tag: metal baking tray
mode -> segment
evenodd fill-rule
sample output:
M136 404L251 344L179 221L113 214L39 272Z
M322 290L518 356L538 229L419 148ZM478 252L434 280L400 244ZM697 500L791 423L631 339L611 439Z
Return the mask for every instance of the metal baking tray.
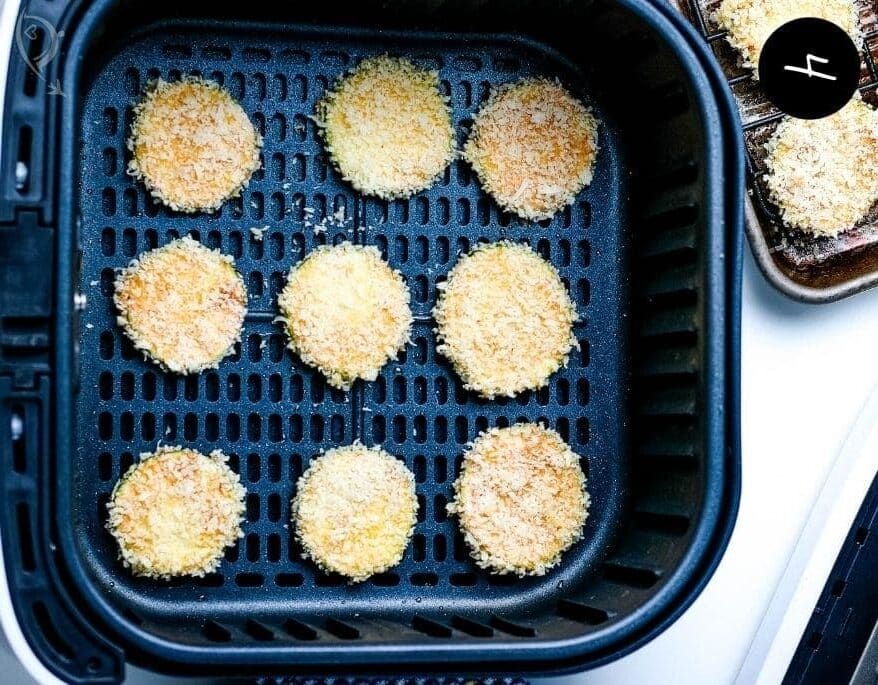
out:
M815 237L785 226L781 220L778 209L770 200L763 179L765 154L764 147L783 115L769 102L748 70L741 66L738 54L727 42L724 31L717 25L714 15L722 0L677 0L675 4L703 36L720 65L737 100L742 120L748 163L748 190L745 227L756 261L768 280L781 291L798 300L816 303L831 302L872 287L878 282L878 202L858 225L836 237ZM861 49L861 72L859 88L863 98L873 106L878 106L878 68L878 20L875 3L870 0L855 0L864 39Z

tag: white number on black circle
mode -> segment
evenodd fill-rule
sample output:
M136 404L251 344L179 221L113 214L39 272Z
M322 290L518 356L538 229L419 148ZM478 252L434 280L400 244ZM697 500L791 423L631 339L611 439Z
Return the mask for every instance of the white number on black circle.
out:
M837 80L836 76L824 73L814 70L813 63L824 64L828 64L829 60L809 53L806 56L806 67L801 67L789 65L784 65L784 70L794 72L805 74L810 78L813 77L833 81Z

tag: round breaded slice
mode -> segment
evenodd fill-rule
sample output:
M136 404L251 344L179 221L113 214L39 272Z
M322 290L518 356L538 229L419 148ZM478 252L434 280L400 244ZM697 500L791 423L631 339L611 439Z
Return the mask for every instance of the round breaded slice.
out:
M368 448L357 443L333 449L315 459L298 481L296 493L292 501L292 519L296 533L306 555L325 571L342 574L354 582L360 582L393 566L401 560L411 537L416 520L418 507L413 476L405 464L378 447Z
M116 485L107 506L109 514L107 528L118 542L121 560L135 575L164 579L179 576L203 576L218 567L225 548L232 545L242 536L241 523L245 509L244 501L245 491L237 475L226 464L227 457L217 450L207 456L193 450L180 447L161 447L154 453L140 455L140 462L132 466Z
M240 334L246 312L246 288L230 257L205 247L187 236L141 255L116 276L114 300L119 313L118 322L137 348L165 369L180 374L196 373L218 365L219 361L232 352Z
M260 168L261 137L240 105L217 83L192 77L187 77L175 82L157 81L150 85L143 99L135 108L131 132L127 145L132 154L127 173L144 183L155 198L172 209L184 212L211 211L219 208L225 200L237 196L248 183L253 173Z
M565 206L571 204L579 192L592 181L595 162L598 151L598 122L589 109L573 96L559 83L545 79L526 79L501 86L495 90L475 117L471 133L462 153L472 166L486 191L491 194L502 208L525 219L536 220L548 219Z
M409 340L412 319L409 290L401 275L389 267L376 247L343 243L336 246L320 246L291 270L287 283L278 300L281 316L289 336L289 346L306 363L319 369L326 377L329 385L348 390L355 379L374 380L385 363L398 354Z
M574 304L554 267L525 245L503 241L497 243L481 245L460 259L450 273L446 282L438 285L440 293L434 312L439 343L437 350L449 359L467 388L491 399L497 396L509 396L545 385L551 374L567 363L569 352L577 342L571 329L577 318Z
M878 112L857 97L835 114L816 120L785 118L765 145L767 173L763 177L771 199L779 208L783 222L787 225L817 236L834 236L853 227L865 217L878 198Z
M817 18L832 22L844 30L856 44L860 44L861 36L856 9L852 0L723 0L715 13L714 18L718 25L727 31L727 41L741 54L743 66L754 70L754 77L758 78L757 68L762 49L769 36L784 24L799 18Z
M365 59L340 79L317 105L315 118L323 137L327 151L343 177L362 193L388 199L407 197L432 185L454 158L456 143L450 108L446 97L440 92L438 72L418 68L409 61L384 55Z
M561 554L581 538L590 502L586 481L577 456L557 433L538 424L517 424L507 428L494 428L480 435L465 454L460 475L454 485L455 497L447 508L450 514L457 515L466 541L477 565L498 574L541 575L560 562Z

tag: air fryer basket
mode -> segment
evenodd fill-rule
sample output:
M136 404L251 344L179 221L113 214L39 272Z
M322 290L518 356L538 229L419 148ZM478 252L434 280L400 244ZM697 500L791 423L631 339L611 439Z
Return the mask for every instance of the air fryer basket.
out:
M46 458L43 501L25 516L46 515L66 611L136 662L176 672L266 673L271 672L558 671L589 666L618 656L656 634L693 600L719 559L734 520L738 489L737 302L740 243L741 146L730 101L704 51L675 15L648 2L332 2L240 10L201 3L183 8L164 0L146 4L100 0L67 10L57 176L24 190L36 194L58 182L52 458ZM327 85L365 55L399 53L440 71L461 140L491 86L533 74L558 78L593 107L602 124L596 179L574 205L550 221L524 224L498 211L464 163L457 161L435 187L406 201L383 202L358 196L329 166L309 116ZM582 315L570 364L543 390L492 403L471 395L436 351L430 316L438 282L471 245L503 238L528 242L559 269ZM525 579L492 576L474 566L445 508L465 444L486 427L541 420L559 431L583 457L593 504L583 538L546 577ZM122 568L104 524L106 503L114 483L139 454L160 442L226 451L248 490L245 536L213 575L164 583L134 578ZM344 240L376 245L411 285L416 319L411 347L376 380L340 393L286 351L282 331L272 320L286 271L317 245ZM125 171L131 108L148 80L190 73L221 81L239 99L265 136L264 167L241 197L212 215L181 216L153 203ZM214 370L189 379L166 374L140 357L116 326L111 296L114 273L135 255L187 233L234 256L251 296L241 349ZM294 482L319 450L356 440L385 446L415 472L421 512L411 547L399 567L353 587L303 561L288 524ZM48 649L76 639L52 624L53 612L24 605ZM70 649L67 668L87 678L102 669ZM261 241L249 229L267 227Z
M518 38L416 34L289 25L282 34L217 24L215 30L166 21L132 38L99 72L83 97L79 193L83 250L80 284L92 304L80 315L80 377L98 381L83 385L76 403L74 471L81 476L72 493L75 532L82 555L109 602L121 602L145 621L176 624L180 613L225 624L258 605L261 623L310 622L331 603L339 621L355 613L365 620L397 612L402 598L415 602L412 613L471 615L489 591L495 608L522 612L559 582L573 582L583 567L596 566L615 530L628 481L622 428L627 380L622 312L627 306L621 199L625 188L614 122L606 116L595 182L583 200L544 227L509 221L482 192L466 164L458 161L439 184L409 200L389 202L358 196L328 165L313 121L308 119L325 86L362 57L387 51L414 56L422 64L442 68L460 129L492 84L538 72L560 76L583 92L574 69L544 47ZM580 343L568 366L543 391L488 403L465 391L455 373L436 353L431 313L437 285L470 244L502 236L530 242L558 265L584 315L576 330ZM594 498L585 539L561 572L528 582L476 573L456 524L444 512L465 444L490 425L542 419L556 427L586 459ZM228 553L220 572L201 581L157 585L120 571L115 545L103 527L110 490L138 453L152 450L158 440L226 451L248 489L245 539ZM224 83L251 113L264 135L265 168L242 195L213 218L176 216L146 201L144 189L125 175L125 106L140 95L143 78L176 78L194 68ZM401 269L413 291L413 344L372 383L359 383L349 392L332 390L322 377L285 351L285 334L276 322L277 298L290 267L318 245L348 240L377 245L393 267ZM204 242L233 256L249 287L249 310L239 354L214 371L187 378L161 373L136 351L118 327L112 300L114 276L135 254L191 231ZM417 479L420 522L403 564L373 581L349 588L340 575L325 576L304 560L288 524L293 484L320 450L354 441L383 445L405 459ZM205 593L234 602L223 612L200 599ZM593 249L591 235L600 236L601 250ZM259 239L249 228L268 226Z

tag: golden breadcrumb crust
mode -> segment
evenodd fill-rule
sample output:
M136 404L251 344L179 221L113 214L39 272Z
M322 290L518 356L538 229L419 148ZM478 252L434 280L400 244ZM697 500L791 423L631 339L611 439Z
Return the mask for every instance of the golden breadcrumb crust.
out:
M362 193L388 199L407 197L430 186L454 158L456 143L450 108L446 97L440 93L438 73L418 68L408 60L384 56L366 59L339 80L318 104L315 118L322 133L326 148L343 177Z
M765 146L767 172L764 177L772 201L779 207L784 224L820 236L834 236L855 226L868 213L878 197L878 112L857 97L835 114L818 120L784 119Z
M465 454L461 473L454 485L455 499L447 506L449 514L458 515L465 539L478 566L500 574L541 575L560 561L561 554L581 538L590 502L585 479L577 456L555 431L536 424L517 424L507 428L494 428L480 435Z
M409 304L410 292L401 275L389 267L376 247L355 245L347 242L336 246L320 246L290 271L287 284L277 300L289 337L290 347L306 363L319 369L333 386L348 390L355 379L374 380L385 363L398 354L409 340L412 316Z
M475 118L470 136L464 148L464 156L473 167L486 191L491 194L502 208L526 219L539 220L550 218L563 207L572 203L579 192L592 181L594 166L598 150L598 122L588 109L559 83L545 79L525 79L518 82L504 85L495 90Z
M571 329L577 318L575 307L555 268L525 245L503 241L479 246L459 261L449 274L446 283L439 283L440 295L434 311L439 343L437 350L449 359L464 382L464 386L486 397L509 396L545 385L551 374L567 363L569 352L577 342Z
M168 370L182 374L196 373L218 365L219 361L232 352L234 345L239 339L246 311L246 288L230 257L205 247L188 236L141 255L116 276L114 301L119 312L118 322L137 348Z
M132 466L116 485L108 506L109 516L107 528L118 542L122 561L135 575L164 579L176 576L202 576L218 568L224 550L242 536L241 523L245 509L244 502L245 491L237 475L226 464L227 457L217 450L209 456L181 447L161 447L154 453L140 455L140 462Z
M260 167L261 138L244 111L228 92L213 82L191 77L187 77L171 84L160 79L149 87L143 99L136 107L128 147L133 155L128 167L128 173L144 183L154 197L174 210L188 212L216 210L226 200L239 194Z
M369 448L358 444L330 450L316 459L298 481L296 494L292 501L292 517L297 536L306 554L324 570L344 575L354 582L360 582L397 564L401 559L411 537L416 520L418 507L413 476L404 463L377 447Z
M810 17L827 20L841 27L858 45L861 39L856 8L851 0L723 0L715 14L716 22L728 32L727 40L741 54L744 66L754 70L754 77L759 77L756 71L763 46L770 35L782 25L796 19Z

